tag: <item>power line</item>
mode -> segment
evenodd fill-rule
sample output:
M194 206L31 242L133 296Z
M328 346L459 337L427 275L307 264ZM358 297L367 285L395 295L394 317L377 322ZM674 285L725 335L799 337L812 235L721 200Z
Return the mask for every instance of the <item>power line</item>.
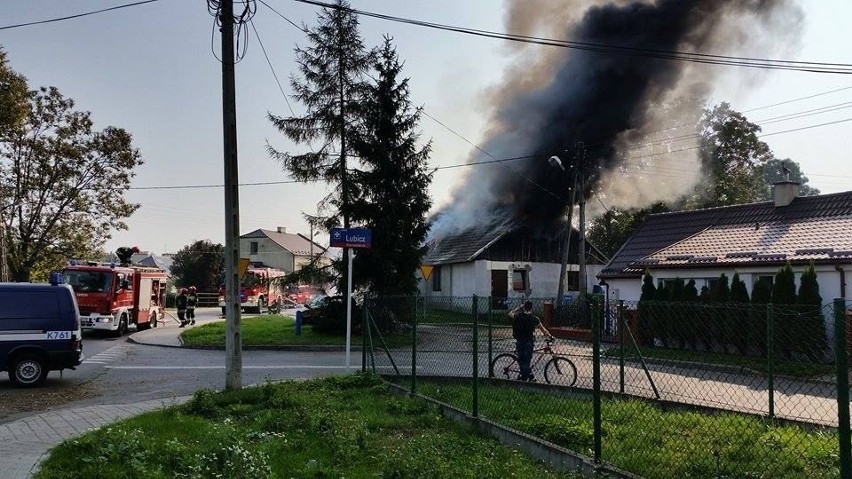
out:
M346 10L360 15L396 22L478 36L531 44L535 44L581 50L600 53L610 53L689 62L765 69L799 71L815 73L842 74L852 74L852 64L785 60L761 58L740 57L702 53L662 50L587 42L559 40L548 38L503 33L436 23L388 15L345 7L313 0L294 0L294 1L330 9Z
M260 46L263 54L281 93L286 103L288 108L293 116L296 117L295 113L283 88L276 72L271 62L264 45L254 24L252 20L249 20L249 24L250 24L254 32Z
M296 24L296 23L292 21L277 10L271 6L263 0L258 0L261 4L265 6L275 13L280 17L296 28L304 33L308 33L308 30L305 28Z
M78 14L54 18L30 22L10 25L0 27L0 31L43 24L58 22L66 20L79 18L102 13L152 3L156 2L161 0L144 0L135 2L87 12Z

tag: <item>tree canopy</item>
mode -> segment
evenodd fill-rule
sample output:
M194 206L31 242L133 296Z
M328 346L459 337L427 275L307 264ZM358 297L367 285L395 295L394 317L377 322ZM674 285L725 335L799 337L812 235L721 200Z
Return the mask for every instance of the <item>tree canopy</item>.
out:
M378 75L375 84L370 86L362 109L364 125L363 133L353 140L354 151L358 154L366 169L358 175L364 194L353 204L353 219L373 230L373 248L357 252L355 269L356 283L382 294L411 294L417 291L415 272L424 253L423 244L427 234L426 214L432 205L427 192L431 179L426 169L430 148L428 144L422 148L418 146L419 135L416 131L420 117L420 110L412 110L407 79L400 79L402 66L389 37L385 38L374 67Z
M123 219L129 217L139 206L125 200L124 195L134 174L134 168L142 164L139 151L133 147L131 135L122 128L111 127L95 132L90 112L77 111L73 100L66 98L54 87L43 87L28 93L26 113L22 121L11 126L0 144L0 204L6 237L5 243L8 267L14 281L44 280L50 270L59 268L66 259L76 257L89 257L117 229L127 229Z
M224 279L224 245L206 240L198 240L180 250L174 255L171 270L176 286L181 287L195 286L200 292L209 292L218 291Z
M358 196L357 183L352 181L349 160L353 154L351 142L359 133L363 100L368 88L366 74L372 66L373 52L366 48L358 30L358 18L345 1L337 0L334 8L324 8L318 16L318 24L312 29L305 28L309 45L295 49L300 76L292 76L291 83L295 98L308 109L304 116L280 116L269 113L268 118L285 137L297 144L308 146L311 151L297 154L279 150L269 145L268 150L271 156L280 162L285 172L300 181L323 180L334 186L320 206L322 211L327 212L326 227L350 226L350 204Z
M697 184L694 189L676 200L640 209L611 209L593 220L588 229L589 240L609 256L614 255L649 214L673 211L717 207L771 200L773 192L772 185L786 178L784 168L790 171L789 179L801 183L799 195L806 196L819 194L819 190L811 187L799 164L792 160L775 158L768 145L759 138L760 126L748 120L744 114L731 109L728 103L721 104L705 109L698 126L700 163L708 181Z

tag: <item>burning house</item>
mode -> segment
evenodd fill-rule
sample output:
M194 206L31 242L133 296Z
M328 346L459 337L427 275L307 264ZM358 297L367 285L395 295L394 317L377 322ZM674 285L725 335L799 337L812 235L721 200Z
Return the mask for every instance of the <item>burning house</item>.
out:
M494 308L500 308L510 304L516 304L523 298L553 298L557 295L558 282L567 230L557 224L550 227L532 226L514 220L472 229L431 242L423 263L432 266L431 275L421 283L421 292L425 297L446 296L468 297L474 295L492 298ZM575 295L579 284L579 236L574 229L570 239L565 291L571 296ZM592 289L595 276L606 262L606 257L596 248L587 241L586 248L588 290Z
M687 61L671 52L774 53L784 46L777 38L795 39L803 14L792 0L580 0L553 2L542 1L510 1L506 17L510 34L570 40L543 45L519 42L510 45L517 62L508 69L505 83L492 91L489 103L491 111L485 139L469 161L477 164L457 187L447 205L433 217L425 263L440 267L421 287L430 294L501 294L504 282L510 292L523 290L540 297L553 297L557 288L561 247L568 215L582 199L597 207L641 207L679 197L701 179L702 166L695 146L683 143L683 138L692 138L703 107L721 73L732 71L707 62ZM588 277L591 282L605 260L590 244ZM533 275L523 281L523 270L532 271ZM658 174L663 168L680 174ZM568 251L578 252L575 240ZM555 155L562 162L547 161ZM576 256L568 262L576 268Z

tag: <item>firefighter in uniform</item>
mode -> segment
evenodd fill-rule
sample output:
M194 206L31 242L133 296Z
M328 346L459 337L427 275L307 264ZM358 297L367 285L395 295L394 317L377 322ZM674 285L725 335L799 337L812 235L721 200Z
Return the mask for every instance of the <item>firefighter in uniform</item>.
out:
M180 328L183 328L186 324L186 316L188 304L188 295L187 297L188 290L185 288L180 288L180 294L176 297L176 303L178 318L180 322Z
M186 316L187 322L191 325L195 325L195 309L197 305L198 300L197 291L195 286L190 286L188 291L187 300L187 309Z

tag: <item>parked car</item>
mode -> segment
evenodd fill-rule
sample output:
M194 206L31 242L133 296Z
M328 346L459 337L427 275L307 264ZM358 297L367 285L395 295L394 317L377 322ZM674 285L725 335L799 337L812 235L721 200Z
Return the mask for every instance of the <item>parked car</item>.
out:
M304 304L305 309L301 311L302 320L303 324L315 324L318 317L322 315L326 314L329 305L333 303L338 303L343 304L343 296L339 295L333 296L324 295L320 294L315 296Z

